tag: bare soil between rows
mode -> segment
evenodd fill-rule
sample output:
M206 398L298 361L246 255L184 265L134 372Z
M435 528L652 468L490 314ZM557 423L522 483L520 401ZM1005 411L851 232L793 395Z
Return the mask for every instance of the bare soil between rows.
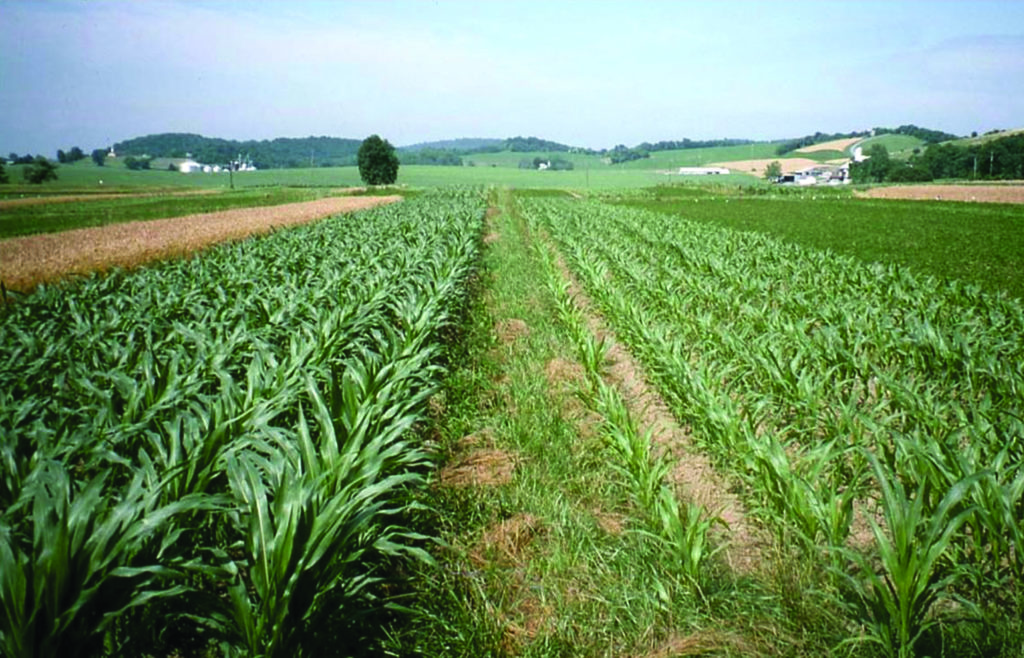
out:
M114 267L134 267L157 260L182 256L217 243L244 238L277 229L306 223L336 214L357 211L401 200L400 196L376 197L332 197L310 201L272 206L237 209L172 218L116 224L0 240L0 279L9 290L27 291L39 284L55 281L68 276L107 270Z
M905 185L873 188L865 191L855 192L856 196L871 198L916 200L930 200L999 203L1024 203L1024 184L1014 184L990 185L965 184L961 185Z
M589 330L609 346L607 351L608 379L617 386L630 412L638 420L639 430L650 433L653 445L673 458L673 466L668 476L670 483L684 498L701 505L713 516L717 516L727 524L726 531L717 526L712 532L725 542L722 554L730 568L738 573L749 574L756 570L769 543L757 526L749 519L744 505L711 463L710 459L696 447L687 429L679 425L667 404L656 389L648 382L642 366L616 337L558 252L556 261L561 274L569 284L569 292L583 316Z

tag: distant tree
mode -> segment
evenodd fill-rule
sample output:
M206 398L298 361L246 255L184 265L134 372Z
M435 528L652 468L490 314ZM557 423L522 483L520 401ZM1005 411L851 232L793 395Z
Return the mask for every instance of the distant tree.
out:
M66 163L68 160L67 154L62 150L58 148L57 155L57 159L59 163Z
M4 164L2 158L0 158L0 184L4 184L9 182L8 176L5 170Z
M106 161L107 151L104 149L94 149L91 153L91 158L96 166L104 166Z
M357 162L360 176L364 183L371 185L393 184L396 180L399 167L399 161L394 148L389 142L374 134L364 140L358 151Z
M56 172L57 166L42 156L36 156L32 163L27 166L23 169L23 176L29 183L38 184L51 180L57 180L57 176Z
M73 146L67 155L68 162L75 162L83 159L86 157L84 153L80 147Z
M770 163L766 168L764 176L766 180L774 180L778 178L782 175L782 170L781 163L777 160Z
M147 158L138 158L131 156L124 157L124 165L130 170L137 170L150 169L150 160Z

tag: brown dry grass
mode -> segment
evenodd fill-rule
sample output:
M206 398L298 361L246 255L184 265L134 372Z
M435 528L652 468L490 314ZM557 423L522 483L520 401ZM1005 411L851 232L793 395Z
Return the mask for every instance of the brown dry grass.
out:
M709 166L725 167L735 172L753 174L762 177L768 165L776 161L780 163L783 173L791 173L819 165L817 161L806 158L774 158L772 159L761 159L711 163Z
M508 452L492 448L481 448L469 452L443 468L438 475L438 481L442 486L459 488L471 486L486 487L500 486L511 481L516 465L516 459Z
M71 275L102 271L115 267L135 267L152 261L181 256L220 242L240 239L279 228L306 223L335 214L360 210L401 200L399 196L381 197L335 197L275 206L239 209L164 219L126 223L0 240L0 279L11 290L29 290L41 283L49 282Z
M530 332L528 325L521 319L514 318L500 321L495 328L495 332L498 339L502 344L509 344L517 340L518 338L528 336Z
M1024 184L987 185L966 184L958 185L905 185L874 188L864 191L854 193L858 196L870 198L924 200L936 200L970 202L1009 203L1024 203Z

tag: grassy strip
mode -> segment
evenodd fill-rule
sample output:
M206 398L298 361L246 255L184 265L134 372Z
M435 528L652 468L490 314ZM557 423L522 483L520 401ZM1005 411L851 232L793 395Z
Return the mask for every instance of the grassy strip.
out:
M327 189L298 189L281 187L191 196L178 195L89 200L70 202L5 207L0 215L0 238L12 237L134 221L174 217L239 208L270 206L316 199L331 195Z
M820 655L829 644L822 640L821 622L803 592L792 586L796 566L781 579L792 591L782 592L717 571L702 576L702 598L685 572L665 559L665 541L650 531L651 513L638 505L638 492L603 433L611 424L591 413L576 399L589 388L585 369L572 359L575 340L558 320L558 297L542 284L547 274L530 245L535 241L521 217L510 211L507 195L491 229L483 276L484 296L470 315L466 356L437 402L438 438L444 460L430 501L436 512L432 520L448 548L438 551L437 567L425 567L419 572L411 619L390 628L386 655L469 656L500 655L547 656L668 656L697 651L728 655Z
M847 254L868 262L899 263L927 274L974 283L991 292L1004 292L1017 297L1024 297L1024 206L941 202L870 200L837 197L832 193L786 198L739 198L727 195L711 198L692 190L686 199L661 194L656 197L624 199L626 205L679 215L690 220L744 231L767 233L797 244Z

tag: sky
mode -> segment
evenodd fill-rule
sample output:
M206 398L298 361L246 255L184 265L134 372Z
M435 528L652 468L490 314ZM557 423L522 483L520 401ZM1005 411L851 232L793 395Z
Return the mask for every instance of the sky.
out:
M397 145L461 137L536 136L591 149L683 138L783 139L817 132L842 132L911 123L958 134L1024 126L1024 1L780 2L601 2L519 1L318 2L138 0L0 0L0 152L55 154L76 145L87 151L137 136L166 132L189 132L234 140L321 135L360 139L375 132Z

